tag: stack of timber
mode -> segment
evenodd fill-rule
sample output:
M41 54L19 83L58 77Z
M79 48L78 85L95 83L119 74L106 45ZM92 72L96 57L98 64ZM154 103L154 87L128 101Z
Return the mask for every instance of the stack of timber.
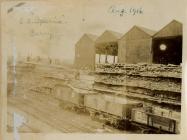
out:
M94 90L99 91L97 92L116 94L122 96L126 96L126 97L141 101L146 104L153 106L153 104L160 107L178 111L180 112L181 102L181 83L182 69L180 65L174 65L168 64L170 65L156 64L100 64L96 66L95 77Z

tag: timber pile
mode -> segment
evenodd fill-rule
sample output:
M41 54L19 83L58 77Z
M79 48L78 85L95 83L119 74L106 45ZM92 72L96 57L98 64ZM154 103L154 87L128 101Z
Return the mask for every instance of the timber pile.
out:
M167 65L159 64L101 64L96 66L96 73L101 73L118 74L135 75L151 77L166 77L181 78L182 69L181 66L171 65L172 64Z
M176 92L181 92L181 85L180 80L171 79L163 78L150 78L138 76L138 77L133 76L119 75L104 74L102 75L100 74L95 76L95 82L99 83L115 85L128 86L136 87L145 88L153 90L169 91Z
M156 64L101 64L96 66L95 77L94 89L99 92L108 92L116 94L127 95L129 95L126 97L131 97L135 98L144 99L151 101L155 101L159 103L165 103L175 105L180 105L181 103L181 82L182 70L181 66L168 64L170 65ZM128 90L130 86L131 90Z

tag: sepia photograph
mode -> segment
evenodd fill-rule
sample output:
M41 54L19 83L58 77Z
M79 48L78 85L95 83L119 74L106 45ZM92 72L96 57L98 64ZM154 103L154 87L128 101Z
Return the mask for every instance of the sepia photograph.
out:
M184 29L186 14L186 1L168 0L142 0L141 2L137 0L75 0L39 0L27 1L9 0L1 3L1 45L4 50L1 56L4 57L2 65L6 70L1 73L5 83L0 87L5 90L1 90L3 99L1 99L2 110L4 110L0 124L4 120L3 130L12 135L12 140L22 140L21 134L89 134L123 134L125 139L126 135L136 134L137 137L147 133L150 136L154 134L173 136L182 134L184 125L182 120L184 100L183 92L182 88L183 84L184 46Z

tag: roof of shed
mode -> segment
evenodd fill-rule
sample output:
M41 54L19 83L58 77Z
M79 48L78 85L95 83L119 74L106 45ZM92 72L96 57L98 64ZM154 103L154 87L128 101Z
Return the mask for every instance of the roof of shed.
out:
M91 40L95 41L98 37L99 36L92 34L88 33L84 34L89 37Z
M120 38L120 40L122 40L129 37L131 39L137 39L141 36L145 36L152 37L156 32L156 31L140 26L134 25L133 27Z
M135 26L137 27L143 31L151 36L152 36L157 32L155 31L150 29L140 26Z
M173 36L178 36L182 35L182 23L176 20L173 20L165 26L154 35L154 38L164 37Z
M99 36L93 35L95 34L86 33L82 35L80 39L76 42L76 45L80 43L82 40L86 40L90 39L91 41L95 42L98 37Z
M124 34L120 33L110 30L106 30L112 34L118 39Z
M121 38L123 34L110 30L107 30L101 34L97 39L96 42L99 43L103 43L116 41L120 38Z

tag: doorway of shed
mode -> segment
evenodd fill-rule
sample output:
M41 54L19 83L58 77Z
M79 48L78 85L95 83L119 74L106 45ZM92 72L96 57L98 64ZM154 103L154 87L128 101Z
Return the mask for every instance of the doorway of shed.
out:
M162 64L172 64L179 65L182 61L182 37L176 37L174 38L162 38L153 40L153 63Z

